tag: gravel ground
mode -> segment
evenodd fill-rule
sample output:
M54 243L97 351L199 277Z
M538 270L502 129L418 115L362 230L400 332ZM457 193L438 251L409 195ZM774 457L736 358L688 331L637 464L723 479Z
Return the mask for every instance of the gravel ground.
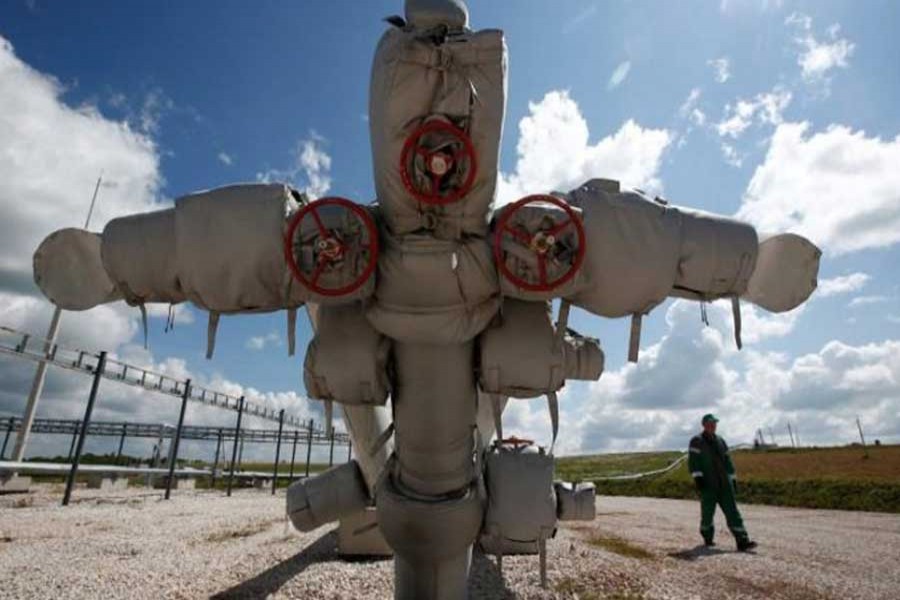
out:
M392 563L388 560L344 561L336 557L336 537L330 526L304 535L292 530L284 516L284 497L253 490L238 490L230 500L220 492L176 491L172 501L163 501L160 494L138 488L115 493L77 489L73 506L60 508L61 487L43 485L32 495L0 497L0 598L391 598ZM900 517L895 515L746 506L743 510L750 532L761 544L756 554L736 554L723 523L717 522L720 546L709 551L697 545L698 502L605 497L598 500L598 518L594 523L566 524L549 544L549 591L539 589L537 557L505 557L503 579L491 560L477 554L473 562L472 598L612 598L633 600L663 598L900 599Z

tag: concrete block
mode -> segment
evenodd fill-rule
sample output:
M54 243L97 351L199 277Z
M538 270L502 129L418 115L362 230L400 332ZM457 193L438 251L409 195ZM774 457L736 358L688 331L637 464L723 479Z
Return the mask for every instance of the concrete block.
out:
M28 493L31 483L31 478L16 475L12 476L7 474L8 475L0 475L0 494Z
M128 480L124 477L97 475L93 475L88 478L87 485L88 489L97 489L105 491L109 491L126 490L128 487Z
M175 477L173 480L172 489L189 490L195 489L196 485L195 479L191 477L187 478L183 478ZM164 489L167 487L168 475L161 475L153 479L153 487L156 489Z
M353 514L339 521L338 532L338 550L340 555L349 557L372 556L388 557L393 555L393 551L386 542L377 524L375 507L368 507L363 511Z

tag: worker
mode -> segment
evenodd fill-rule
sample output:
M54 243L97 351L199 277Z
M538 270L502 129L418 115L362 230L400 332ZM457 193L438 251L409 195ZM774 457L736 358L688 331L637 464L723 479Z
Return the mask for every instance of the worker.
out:
M736 503L737 482L734 465L725 440L716 435L718 419L714 414L706 414L702 418L703 431L690 440L688 466L701 499L701 518L700 531L706 546L714 546L714 516L717 504L721 507L726 517L728 527L735 538L738 551L747 551L757 547L756 542L751 541L743 523L742 517Z

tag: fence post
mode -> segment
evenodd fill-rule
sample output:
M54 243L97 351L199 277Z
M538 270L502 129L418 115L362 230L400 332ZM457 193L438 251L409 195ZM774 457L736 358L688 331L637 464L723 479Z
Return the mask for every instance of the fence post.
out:
M4 460L6 450L9 438L14 428L14 423L15 417L9 417L6 433L2 447L2 450L0 450L0 460Z
M314 424L312 419L310 419L308 427L308 438L307 451L305 471L305 477L309 478L310 472L310 468L311 452L313 436L313 428Z
M212 468L211 475L210 488L213 489L215 485L216 475L216 470L218 466L220 454L221 447L223 439L223 433L221 428L219 428L217 438L217 444L215 454L214 462Z
M279 425L276 446L275 461L272 486L272 495L275 495L276 491L279 465L281 444L284 420L284 409L281 409L279 413Z
M297 446L299 430L294 429L293 444L291 458L290 471L289 478L293 483L294 476L295 458Z
M106 351L102 351L99 356L98 363L94 371L94 377L90 393L81 428L82 433L79 437L74 457L68 477L62 503L66 507L69 503L77 472L85 442L87 436L87 432L98 391L101 378L105 367L107 355Z
M80 431L80 422L75 422L73 435L70 444L69 452L68 453L67 462L71 463Z
M189 378L185 383L178 423L173 444L173 449L171 453L171 458L169 466L169 471L166 485L165 500L170 499L171 491L178 454L183 426L185 417L187 404L190 396L191 381Z
M127 431L127 423L123 423L122 428L122 432L119 443L116 460L116 464L118 464L121 458L123 452L124 442L126 437Z
M329 459L329 467L333 466L334 443L335 439L334 438L334 430L332 427L330 434L330 438Z
M236 458L237 458L238 442L240 437L242 414L243 416L244 402L244 397L242 396L239 400L239 404L237 422L235 430L235 436L232 451L232 456L230 470L227 485L227 495L229 498L232 494L232 490Z

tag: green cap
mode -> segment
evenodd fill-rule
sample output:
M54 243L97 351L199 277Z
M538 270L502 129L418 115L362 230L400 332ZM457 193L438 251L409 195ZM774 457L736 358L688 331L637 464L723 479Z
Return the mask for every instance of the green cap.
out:
M710 413L703 415L701 422L702 424L706 424L708 422L718 422L719 420L714 414Z

